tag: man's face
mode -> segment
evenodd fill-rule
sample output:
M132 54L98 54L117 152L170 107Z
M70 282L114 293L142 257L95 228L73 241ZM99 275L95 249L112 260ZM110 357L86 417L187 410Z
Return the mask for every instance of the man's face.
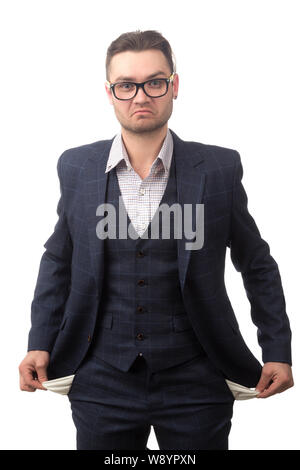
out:
M140 87L137 94L134 98L127 101L123 101L116 99L106 84L106 89L110 102L114 107L115 114L122 127L131 132L139 134L154 131L164 126L168 121L172 113L173 107L173 99L178 93L178 75L175 73L173 84L169 82L169 86L167 94L158 98L152 98L147 96ZM149 79L156 78L169 78L172 72L164 55L161 51L153 49L137 52L132 51L128 51L116 54L111 60L110 67L109 81L112 83L122 81L143 82ZM147 110L151 111L147 113L136 113L137 110Z

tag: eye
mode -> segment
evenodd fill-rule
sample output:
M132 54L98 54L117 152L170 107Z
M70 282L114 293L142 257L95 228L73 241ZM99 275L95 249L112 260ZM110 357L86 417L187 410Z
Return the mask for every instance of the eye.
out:
M151 80L149 83L148 81L149 85L149 86L153 87L157 87L161 85L162 81L157 79L155 80Z
M117 88L124 91L132 90L135 85L133 83L127 82L122 82L124 83L120 83L116 85Z

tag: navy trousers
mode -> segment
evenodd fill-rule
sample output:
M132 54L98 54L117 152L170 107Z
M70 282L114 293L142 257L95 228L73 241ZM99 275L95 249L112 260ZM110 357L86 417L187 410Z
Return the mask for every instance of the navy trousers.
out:
M207 356L203 353L184 363L154 373L150 371L144 356L138 356L128 372L121 371L89 353L78 369L68 395L71 407L73 420L77 430L77 450L145 450L152 424L160 450L227 450L233 408L234 398L221 373L213 365Z

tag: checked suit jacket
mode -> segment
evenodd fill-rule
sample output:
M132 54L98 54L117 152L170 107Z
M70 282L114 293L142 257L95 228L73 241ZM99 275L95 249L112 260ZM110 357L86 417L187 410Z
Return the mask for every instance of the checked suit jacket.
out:
M178 272L186 312L201 345L214 364L223 372L226 378L247 387L255 387L260 377L262 365L249 349L243 338L233 309L226 291L224 276L226 253L228 247L234 268L241 274L246 293L251 306L251 318L257 329L258 343L262 349L262 361L285 362L291 364L291 332L278 265L271 255L269 245L262 238L253 217L249 214L247 196L242 183L243 169L239 153L232 149L195 142L182 140L170 129L174 143L173 156L176 160L177 194L179 204L204 204L204 244L200 250L187 250L184 245L192 241L183 236L177 240ZM95 328L97 316L102 314L99 307L105 273L104 252L104 241L97 236L96 227L100 219L96 214L97 207L105 202L107 180L106 165L113 139L108 139L66 150L58 159L57 168L60 184L60 197L57 208L58 220L50 237L44 245L45 250L41 258L37 280L31 307L31 328L29 332L28 350L45 350L50 352L49 379L75 374L89 349Z

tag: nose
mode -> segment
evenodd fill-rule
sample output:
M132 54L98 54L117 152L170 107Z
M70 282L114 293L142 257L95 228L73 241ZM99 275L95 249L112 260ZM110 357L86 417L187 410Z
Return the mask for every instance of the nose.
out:
M150 99L145 93L141 86L138 90L138 91L133 101L137 103L141 103L148 102Z

